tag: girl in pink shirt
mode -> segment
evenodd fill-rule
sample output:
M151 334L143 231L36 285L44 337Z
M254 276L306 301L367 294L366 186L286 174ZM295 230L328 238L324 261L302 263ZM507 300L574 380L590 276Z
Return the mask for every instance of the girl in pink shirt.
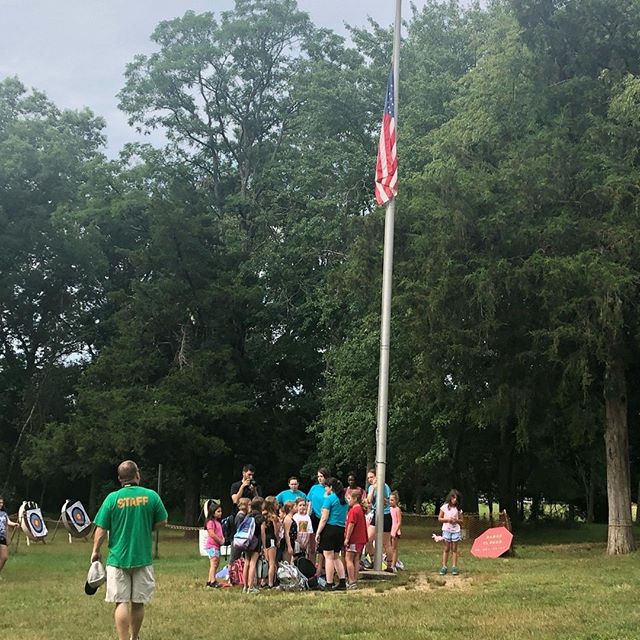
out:
M399 539L401 536L402 512L399 503L399 495L397 491L393 491L390 496L390 506L392 522L391 537L391 550L390 559L387 564L388 566L388 570L394 573L396 572L396 566L398 559L398 549Z
M207 587L214 588L220 587L219 583L215 580L220 560L220 548L224 541L224 536L221 523L222 513L222 509L220 505L213 504L208 517L206 524L208 535L205 545L205 550L210 561L210 565L207 584Z
M458 554L458 543L461 539L461 526L463 514L461 509L460 500L460 495L457 490L452 489L447 496L446 502L441 506L439 514L439 520L442 524L442 536L444 540L445 547L443 552L441 569L439 571L440 575L445 575L448 570L448 562L450 553L452 557L452 562L451 575L458 575L459 571L457 566Z

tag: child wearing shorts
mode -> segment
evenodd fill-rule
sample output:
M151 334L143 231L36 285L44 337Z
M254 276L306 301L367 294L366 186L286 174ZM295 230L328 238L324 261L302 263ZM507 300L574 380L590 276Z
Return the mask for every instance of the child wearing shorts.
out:
M294 555L297 556L303 555L308 558L311 545L310 544L314 530L312 520L310 516L307 512L307 502L303 497L296 499L296 511L292 517L297 526L297 535L294 548Z
M451 575L459 575L459 570L457 566L458 554L458 543L461 539L461 533L462 511L460 507L460 496L457 490L452 489L447 496L446 501L440 508L439 516L439 520L442 524L442 535L445 546L442 557L442 565L439 571L439 575L446 575L448 568L448 562L449 556L451 553L452 561Z
M208 535L205 545L205 550L210 561L210 565L208 579L206 587L217 588L220 586L216 579L216 575L218 570L220 559L220 548L224 541L224 536L221 523L222 513L222 508L218 505L214 505L212 510L206 523L206 527Z
M366 518L361 504L362 490L358 488L351 490L349 497L349 510L347 514L344 540L345 548L345 556L347 576L347 590L356 589L359 576L360 557L368 541L368 535Z

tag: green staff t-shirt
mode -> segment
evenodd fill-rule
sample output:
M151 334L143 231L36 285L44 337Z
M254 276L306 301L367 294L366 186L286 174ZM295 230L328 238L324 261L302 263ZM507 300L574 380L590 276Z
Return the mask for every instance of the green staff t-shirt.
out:
M168 515L160 497L155 491L135 485L129 485L108 495L94 519L96 525L109 531L109 552L106 564L125 569L147 566L152 564L152 533L156 524L167 519Z

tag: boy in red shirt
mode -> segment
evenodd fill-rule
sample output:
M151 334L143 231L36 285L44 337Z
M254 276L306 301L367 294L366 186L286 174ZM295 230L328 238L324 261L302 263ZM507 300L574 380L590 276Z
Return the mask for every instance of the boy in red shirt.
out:
M356 589L359 575L359 569L360 557L368 539L367 525L364 512L361 503L362 491L359 489L353 489L349 496L349 510L347 515L345 531L345 555L347 575L347 589Z

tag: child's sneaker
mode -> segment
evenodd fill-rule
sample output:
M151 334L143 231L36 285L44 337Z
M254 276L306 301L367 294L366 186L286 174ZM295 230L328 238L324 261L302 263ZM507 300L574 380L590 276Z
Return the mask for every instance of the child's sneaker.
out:
M447 567L443 565L439 571L439 575L443 576L447 574Z
M458 574L459 576L459 571L457 567L455 566L453 566L451 570L451 575L457 576Z
M338 584L333 586L333 591L346 591L347 587L346 583L344 579L340 579Z

